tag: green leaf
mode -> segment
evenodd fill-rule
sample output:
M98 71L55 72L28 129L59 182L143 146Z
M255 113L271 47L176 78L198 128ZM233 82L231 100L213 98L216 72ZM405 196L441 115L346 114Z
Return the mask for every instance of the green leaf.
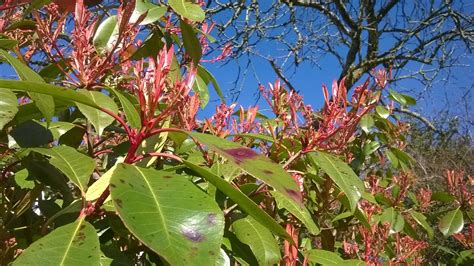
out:
M103 53L108 52L112 50L118 38L119 29L117 16L114 15L109 17L103 21L101 23L98 27L93 39L93 44L98 53Z
M414 105L416 104L416 100L412 97L404 94L399 93L391 89L389 89L389 98L390 98L401 104L402 106L407 105Z
M127 97L120 92L112 88L109 89L116 95L120 102L122 106L127 119L127 121L131 126L132 127L137 129L141 128L141 119L139 114L132 103L128 99Z
M359 123L361 127L364 132L369 133L371 128L374 126L374 121L371 114L366 114L361 118Z
M90 122L91 122L99 136L102 135L104 129L115 121L115 119L104 112L83 104L77 103L79 109ZM115 102L109 97L103 93L96 91L80 90L81 94L85 95L95 103L107 109L112 111L114 113L118 113L118 108Z
M165 144L168 137L169 132L166 131L159 134L156 134L142 141L142 142L137 151L137 154L141 154L143 155L152 152L161 152ZM157 159L157 157L149 157L143 159L136 163L137 166L144 167L149 167L153 165ZM161 128L168 128L170 125L170 120L169 118L160 124Z
M308 254L308 258L309 262L313 263L317 263L323 265L332 265L336 266L341 265L344 261L339 255L333 252L328 251L324 250L319 250L313 249L315 250L309 250L307 254Z
M385 119L389 117L390 115L390 113L388 109L382 106L377 106L376 109L377 114L381 117Z
M196 34L193 28L185 22L181 20L180 23L181 32L183 40L183 44L185 48L186 52L191 58L195 66L199 65L200 60L202 56L202 52L201 45L198 38L197 39Z
M219 85L215 77L206 69L201 65L199 65L198 68L198 75L205 81L206 85L209 85L209 83L212 83L214 89L218 95L222 103L225 103L225 98Z
M363 146L363 151L365 156L368 156L377 150L381 146L379 142L375 141L370 141L372 142L365 143L364 148Z
M246 195L224 180L207 169L199 166L189 161L185 160L182 162L188 167L204 178L212 184L236 203L237 203L240 208L260 223L266 227L273 232L291 241L291 238L283 228L270 216L266 212L261 209L250 199Z
M18 41L16 40L11 39L3 38L0 37L0 49L10 50L18 44Z
M380 217L380 222L389 222L390 224L390 229L389 233L392 234L400 232L404 227L405 222L403 216L397 211L392 207L391 207L384 210Z
M428 234L428 236L431 240L433 237L434 233L432 228L427 221L427 218L421 213L417 212L413 210L410 210L409 212L416 222L423 227Z
M135 8L132 15L130 19L130 22L135 23L139 18L141 16L146 13L147 13L145 18L138 24L141 25L147 25L152 23L163 17L166 12L166 7L157 5L154 4L144 0L137 0L135 4Z
M118 164L116 169L113 173L110 182L111 196L118 214L128 229L143 243L164 258L172 265L208 265L215 262L219 253L224 227L224 218L222 212L214 200L184 177L168 172L122 164Z
M67 146L56 146L50 149L40 148L32 148L31 150L42 154L51 157L50 163L62 172L80 189L82 193L86 192L88 183L91 175L95 168L95 160L79 152L75 149L71 147Z
M305 206L298 205L293 202L289 200L280 193L276 191L272 191L271 193L274 197L277 203L279 209L284 208L292 214L302 222L306 227L310 233L314 235L318 235L320 231L319 227L315 223L309 212Z
M16 95L12 92L8 90L5 90L0 88L0 130L2 130L5 125L13 119L18 111L18 101Z
M199 5L189 2L185 0L169 0L168 3L173 10L180 15L192 21L201 22L205 19L205 14L201 7Z
M5 51L0 49L0 56L4 58L14 68L18 75L21 80L26 81L42 83L45 83L41 76L25 65L22 62ZM53 98L51 96L41 95L36 93L31 90L27 90L29 97L33 100L35 104L44 116L47 122L51 121L51 119L54 115L55 105ZM0 88L5 87L0 84Z
M301 194L298 186L292 177L279 165L273 162L265 156L259 154L253 150L236 143L212 135L193 132L189 132L189 135L208 146L208 148L216 152L226 158L232 163L246 172L268 184L284 196L298 205L302 206Z
M269 230L259 223L250 217L247 217L242 219L236 220L232 225L233 230L238 239L243 243L248 245L257 259L259 265L276 265L281 258L280 254L280 250L277 242Z
M349 201L350 208L352 212L354 212L358 202L361 197L363 192L365 191L364 184L349 166L344 162L339 159L335 156L322 152L313 152L308 154L310 160L316 167L320 167L337 185L346 195Z
M453 202L456 198L452 195L447 192L439 191L438 192L434 192L431 196L431 200L434 200L444 202Z
M111 178L116 168L116 165L115 165L106 172L88 188L85 198L88 201L93 201L99 198L102 193L108 188L110 181ZM104 202L104 203L110 200L110 195Z
M458 208L447 213L443 216L439 222L438 226L440 231L442 232L445 237L449 236L453 234L459 233L462 229L464 225L463 215L459 207Z
M39 94L45 95L49 95L62 100L70 102L74 102L83 104L99 110L103 109L100 105L95 102L85 95L71 89L59 86L44 83L25 81L12 80L8 80L0 79L0 88L8 89L16 91L35 92Z
M139 60L143 58L150 57L156 57L161 49L163 49L164 45L164 43L162 40L163 36L162 32L158 29L155 29L155 30L143 43L131 57L131 59L135 60Z
M202 78L198 75L197 74L193 87L194 92L198 94L200 101L200 105L203 110L207 105L209 101L209 93L208 88L206 84Z
M73 223L63 226L56 229L44 237L38 240L21 253L21 255L14 261L13 265L99 265L100 259L99 239L94 227L87 222L83 218Z

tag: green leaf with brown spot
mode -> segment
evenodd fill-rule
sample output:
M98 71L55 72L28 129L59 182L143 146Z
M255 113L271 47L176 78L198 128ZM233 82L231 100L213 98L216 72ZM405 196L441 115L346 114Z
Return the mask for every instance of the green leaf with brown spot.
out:
M82 218L75 222L58 228L53 231L44 237L38 240L25 249L17 259L13 263L13 265L100 265L100 253L98 236L93 226L91 225Z
M111 195L115 208L125 225L141 242L164 258L171 265L210 265L214 263L219 255L224 229L224 217L219 207L213 199L184 177L173 173L123 164L118 164L112 175L110 182Z
M268 158L251 149L234 142L229 141L212 135L193 132L189 132L190 135L199 141L208 146L209 149L214 151L226 158L232 163L251 175L261 180L271 186L285 197L298 205L302 206L301 195L299 188L295 181L282 167L282 166L273 162Z

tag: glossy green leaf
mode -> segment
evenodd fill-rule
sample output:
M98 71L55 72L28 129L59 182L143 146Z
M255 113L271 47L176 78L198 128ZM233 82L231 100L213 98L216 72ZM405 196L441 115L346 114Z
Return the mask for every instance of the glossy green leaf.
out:
M392 207L385 209L380 216L380 222L386 222L390 223L390 229L389 233L392 234L402 231L405 223L403 216L397 211Z
M427 233L429 238L432 239L434 234L432 227L431 227L427 221L427 218L421 213L417 212L413 210L409 210L411 211L409 212L413 218L419 225L423 227L423 228Z
M197 39L196 34L193 28L185 22L184 21L180 21L180 27L183 40L183 44L185 48L186 52L191 58L195 66L199 65L200 60L202 56L202 52L201 45L198 38Z
M127 121L130 125L132 127L137 129L141 128L141 120L140 116L138 112L128 98L116 89L110 88L111 91L116 95L120 102L123 108L123 110L127 119Z
M108 52L112 50L118 38L119 29L117 16L113 15L102 21L98 27L93 39L93 44L96 49L99 53L103 53Z
M126 226L140 241L163 257L172 265L185 265L194 264L210 265L216 261L222 240L224 225L224 218L222 212L214 200L184 177L168 172L122 164L118 164L112 175L110 182L111 195L117 212Z
M86 201L93 201L99 198L102 194L108 187L113 173L116 168L116 165L115 165L102 175L89 187L85 196ZM103 202L106 202L110 200L110 195L109 197Z
M166 7L157 5L145 0L137 0L135 3L135 8L132 15L130 19L130 22L135 23L139 18L141 16L146 13L146 17L140 22L140 25L147 25L152 23L163 17L166 12Z
M346 195L349 201L350 208L352 212L354 212L358 202L361 197L363 192L365 191L364 184L349 166L338 158L337 157L324 152L313 152L308 154L310 160L315 166L319 167L327 174Z
M56 146L50 149L40 148L36 148L30 149L47 156L51 157L50 163L62 172L80 189L82 193L86 192L88 183L91 175L95 168L95 160L79 152L75 149L71 147L67 146Z
M416 100L412 97L404 94L399 93L391 89L389 89L389 97L402 105L412 105L416 104Z
M212 135L193 132L188 133L194 138L208 146L208 148L216 152L229 160L229 161L256 178L257 178L270 185L284 196L298 205L302 205L301 194L298 186L292 177L279 165L273 162L265 156L259 154L253 150L236 143Z
M364 132L369 133L371 128L374 126L374 121L371 114L366 114L361 118L359 123L361 127Z
M450 211L443 216L439 222L438 227L445 237L449 236L453 234L459 233L462 229L464 225L463 215L459 207L457 209Z
M377 106L376 109L377 114L381 117L385 119L389 117L390 115L390 113L388 109L383 106Z
M282 209L282 208L287 210L302 222L306 227L311 234L315 235L319 234L320 230L314 221L306 207L295 203L289 200L280 193L276 191L272 191L271 193L274 197L277 203L278 208Z
M199 65L198 68L198 75L204 80L207 85L209 85L209 83L212 83L213 87L220 99L222 103L225 103L225 98L223 93L215 77L206 69L203 66Z
M90 122L91 122L99 136L102 135L104 129L115 121L115 119L104 112L86 105L80 103L76 103L79 109ZM112 111L114 113L118 113L118 107L114 101L109 97L101 92L95 91L82 90L79 92L85 95L95 103L107 109Z
M209 102L209 91L207 86L203 79L198 75L197 74L193 87L194 92L198 94L201 108L204 109L207 105Z
M5 51L0 49L0 57L2 57L15 69L21 81L28 81L32 82L45 83L41 76L27 66L22 63L22 62ZM55 105L53 98L51 96L43 95L37 93L31 90L27 90L29 97L33 100L35 104L44 116L47 122L51 121L51 119L54 115ZM4 86L0 86L0 88Z
M185 18L186 18L193 21L200 22L204 20L205 18L205 14L201 7L198 5L188 1L184 0L169 0L168 3L173 10L177 13Z
M87 222L82 218L75 222L58 228L53 231L44 237L38 240L21 253L21 255L14 261L13 265L99 265L100 261L99 239L94 227Z
M0 130L2 130L5 125L13 119L18 111L18 101L16 95L12 92L8 90L5 90L0 88Z
M281 257L280 254L280 249L277 242L274 237L268 229L250 217L247 217L242 219L236 220L232 225L233 230L238 239L243 243L248 245L257 259L259 265L273 265L277 264Z
M204 178L212 184L236 203L237 203L240 208L270 230L275 233L289 240L292 239L283 228L270 216L266 212L261 209L250 199L243 193L230 184L220 177L216 175L207 169L199 166L189 161L185 160L182 162L188 167Z

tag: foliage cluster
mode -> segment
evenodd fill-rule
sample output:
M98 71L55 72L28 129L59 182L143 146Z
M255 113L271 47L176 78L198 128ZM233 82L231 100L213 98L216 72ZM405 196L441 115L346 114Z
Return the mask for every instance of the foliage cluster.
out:
M16 71L18 79L0 79L0 165L2 169L0 179L0 263L59 265L159 264L184 265L276 265L318 264L329 265L420 264L429 261L424 250L436 245L435 239L441 237L458 241L456 250L438 246L439 250L452 255L446 263L468 263L473 260L472 179L459 171L446 171L444 191L432 191L417 182L412 170L413 160L405 151L407 126L391 113L395 105L405 106L415 104L412 98L392 90L383 93L389 76L384 70L373 71L373 78L358 86L348 96L344 80L333 84L331 90L323 86L324 105L318 112L311 108L296 91L285 89L278 81L260 89L273 113L272 117L262 115L257 107L244 108L226 104L215 78L201 63L218 61L230 54L228 47L213 59L201 58L212 46L212 24L206 22L202 5L182 0L172 0L159 4L142 1L124 1L113 10L104 11L96 1L77 0L72 6L70 1L6 1L0 8L0 59ZM211 84L222 99L213 116L203 122L196 120L197 112L208 104ZM388 97L392 104L385 106L380 104L381 97Z

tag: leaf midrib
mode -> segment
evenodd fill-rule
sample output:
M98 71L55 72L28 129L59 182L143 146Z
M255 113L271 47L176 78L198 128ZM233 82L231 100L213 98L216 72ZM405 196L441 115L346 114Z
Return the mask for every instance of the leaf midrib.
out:
M73 233L71 239L70 239L65 251L64 255L61 260L60 265L64 265L64 263L70 250L74 239L76 235L79 230L80 227L84 221L84 217L83 219L82 217L78 224Z

